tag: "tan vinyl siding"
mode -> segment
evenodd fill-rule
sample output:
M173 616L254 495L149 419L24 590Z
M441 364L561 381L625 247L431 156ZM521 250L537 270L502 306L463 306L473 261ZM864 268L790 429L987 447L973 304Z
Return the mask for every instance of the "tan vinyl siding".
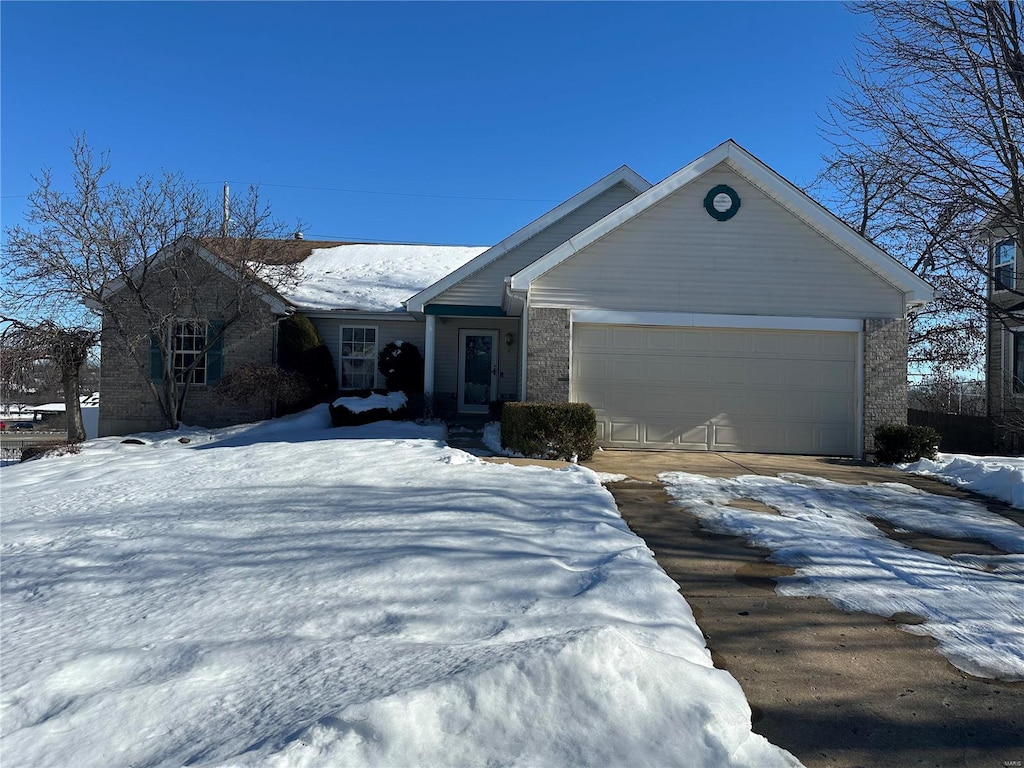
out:
M336 371L340 377L340 328L344 326L355 327L377 327L377 342L378 352L388 344L399 340L414 344L422 353L424 349L425 328L423 322L396 321L350 318L309 318L320 333L334 360ZM378 385L383 386L383 383L378 372Z
M533 282L530 291L530 306L687 312L852 318L903 316L903 294L858 262L730 169L718 167L576 254ZM741 208L735 217L722 223L710 217L702 205L707 191L717 184L729 184L741 197Z
M519 376L519 334L517 319L487 318L444 318L437 321L435 328L435 368L434 389L436 393L455 394L457 389L459 354L459 329L498 330L499 399L516 399ZM505 342L505 335L508 331L514 334L513 346L509 347Z
M505 277L517 272L610 213L636 197L638 193L620 182L586 203L435 298L430 302L440 304L501 306Z

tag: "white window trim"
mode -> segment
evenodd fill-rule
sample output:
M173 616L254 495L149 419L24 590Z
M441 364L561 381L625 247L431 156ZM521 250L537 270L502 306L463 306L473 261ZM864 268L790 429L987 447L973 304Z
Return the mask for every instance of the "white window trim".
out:
M1024 326L1000 327L1001 339L1001 354L1000 358L1001 368L1002 391L1011 398L1024 398L1024 390L1016 391L1014 387L1014 351L1016 334L1024 334Z
M991 278L992 292L995 293L1015 290L1017 282L1017 246L1013 238L1007 238L999 241L994 244L992 250L992 269ZM1009 243L1013 245L1012 256L1008 262L1000 262L996 260L1001 246ZM1009 266L1011 274L1011 285L1006 285L999 282L996 278L997 272L1001 267Z
M178 350L177 343L179 336L178 330L184 323L192 324L201 328L203 344L201 351L202 359L192 373L193 380L201 370L202 376L202 381L190 381L188 386L200 386L205 387L207 383L208 364L206 355L209 330L209 321L203 318L191 317L180 317L174 319L169 331L171 336L168 347L171 355L170 374L177 380L179 370L184 371L185 366L180 368L177 364L178 356L192 353L195 350ZM184 384L184 381L178 381L179 384Z
M343 338L345 329L351 329L374 330L375 344L372 369L373 373L373 381L369 389L376 389L378 382L378 367L377 362L381 348L379 327L374 325L354 324L339 325L338 338L338 384L340 389L343 389L344 361L346 358L343 354L344 345L345 343ZM349 355L347 359L369 359L367 358L355 358Z

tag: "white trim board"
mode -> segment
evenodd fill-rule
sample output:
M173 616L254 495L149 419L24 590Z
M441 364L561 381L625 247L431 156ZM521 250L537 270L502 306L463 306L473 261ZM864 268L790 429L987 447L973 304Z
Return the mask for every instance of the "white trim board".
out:
M571 310L571 322L595 324L722 328L777 330L851 332L862 332L864 322L859 319L717 314L662 312L635 312L600 310Z
M409 312L423 312L424 306L439 295L483 268L519 245L617 184L622 182L641 195L653 186L629 167L624 165L614 171L541 216L441 279L404 302Z

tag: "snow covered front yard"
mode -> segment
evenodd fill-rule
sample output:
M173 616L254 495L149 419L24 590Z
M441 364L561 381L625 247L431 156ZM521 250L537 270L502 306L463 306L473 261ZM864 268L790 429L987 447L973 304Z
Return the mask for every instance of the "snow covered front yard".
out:
M713 666L691 612L642 541L630 532L593 472L488 464L440 443L438 430L402 422L329 430L326 408L264 424L216 431L194 430L140 436L145 445L127 445L111 437L88 443L82 453L0 469L2 489L2 750L4 766L425 765L612 765L746 766L796 765L795 759L750 731L750 711L735 680Z
M714 531L735 534L772 551L771 560L797 569L795 575L779 579L777 591L784 595L824 597L842 609L868 612L887 617L906 612L924 620L921 624L902 626L906 631L934 636L941 652L953 665L975 676L1024 681L1024 528L976 503L929 494L903 484L847 485L797 474L719 479L672 471L659 476L672 496ZM887 521L897 533L920 532L931 536L986 541L1006 554L958 554L948 557L916 549L887 536L872 520ZM759 502L778 512L753 511L729 505L744 498Z
M963 454L948 454L938 453L934 460L922 459L914 463L897 466L904 471L935 477L949 484L999 499L1019 509L1024 509L1024 457L982 457Z

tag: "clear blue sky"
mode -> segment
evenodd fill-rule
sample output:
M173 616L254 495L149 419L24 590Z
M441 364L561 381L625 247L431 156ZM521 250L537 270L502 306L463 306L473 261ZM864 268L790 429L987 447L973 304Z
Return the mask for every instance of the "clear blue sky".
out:
M219 189L220 181L258 182L280 219L307 221L307 237L474 244L492 244L625 162L654 183L731 136L797 185L811 182L825 150L818 117L843 83L837 73L841 60L850 58L859 19L837 3L252 3L90 3L4 2L0 7L0 213L4 226L20 221L33 174L46 165L64 180L73 133L84 131L96 149L109 149L119 179L167 168ZM361 193L287 187L355 189Z

